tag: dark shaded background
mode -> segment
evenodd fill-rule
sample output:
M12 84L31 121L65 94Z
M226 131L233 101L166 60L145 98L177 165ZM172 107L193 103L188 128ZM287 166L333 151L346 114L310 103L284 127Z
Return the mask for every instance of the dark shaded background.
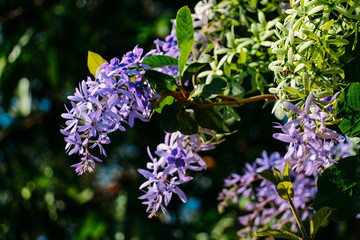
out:
M175 18L177 9L186 4L192 9L197 1L139 0L108 1L102 0L58 0L54 1L32 0L0 0L0 239L135 239L235 239L238 227L235 210L229 210L223 215L218 215L216 196L221 190L224 178L230 173L241 169L245 161L252 161L261 154L261 150L282 150L284 146L272 139L272 128L271 105L264 108L262 103L255 103L238 109L243 120L232 128L239 131L230 137L215 150L204 155L209 164L209 169L201 173L193 173L195 180L182 187L190 199L184 206L175 196L169 206L169 216L149 220L145 208L137 198L142 194L138 189L144 179L137 172L137 168L144 168L148 158L146 152L147 145L154 151L157 144L163 141L164 133L160 130L156 114L150 123L136 122L135 127L127 131L111 134L112 145L106 147L109 157L96 166L96 174L78 177L70 166L78 161L78 156L67 156L64 150L65 144L59 130L64 123L60 116L64 109L64 103L68 104L67 95L72 94L79 81L89 75L86 65L87 50L95 51L108 60L115 56L120 57L138 45L147 51L153 48L153 40L164 37L171 31L170 19ZM330 233L339 236L352 236L358 222L329 225ZM264 114L262 118L259 114L260 110Z

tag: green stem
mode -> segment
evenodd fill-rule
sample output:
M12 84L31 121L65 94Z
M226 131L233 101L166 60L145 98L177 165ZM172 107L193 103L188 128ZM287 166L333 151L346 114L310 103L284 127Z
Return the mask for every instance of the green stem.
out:
M290 205L292 211L296 219L297 223L304 238L304 240L310 240L310 238L309 238L303 225L298 214L294 205L290 197L288 200L288 201Z

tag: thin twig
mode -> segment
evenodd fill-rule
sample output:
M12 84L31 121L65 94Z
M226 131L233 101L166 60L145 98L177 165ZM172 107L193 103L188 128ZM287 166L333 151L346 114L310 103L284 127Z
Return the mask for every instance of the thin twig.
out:
M265 94L261 95L255 96L245 99L238 99L233 97L225 96L218 96L217 98L223 99L226 100L231 100L228 102L223 102L207 104L200 105L196 108L201 109L215 106L234 105L240 105L252 102L264 100L269 101L267 100L277 99L276 96L275 96L271 94Z

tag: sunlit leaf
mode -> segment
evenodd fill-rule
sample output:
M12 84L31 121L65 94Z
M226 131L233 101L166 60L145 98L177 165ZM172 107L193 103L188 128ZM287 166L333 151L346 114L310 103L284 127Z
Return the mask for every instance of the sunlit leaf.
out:
M294 191L292 183L288 181L282 181L284 182L280 182L276 187L278 193L280 197L286 200L292 200L292 199L294 196Z
M177 14L176 21L176 35L180 52L179 63L178 61L179 67L179 75L181 76L184 68L194 44L194 31L191 13L190 9L186 6L180 9Z
M154 109L156 112L161 113L164 106L169 105L171 105L174 101L174 97L170 96L168 96L160 98L156 105L155 109Z
M280 171L276 168L274 166L273 170L273 174L275 178L278 183L284 180L283 179L283 178Z
M289 161L287 161L286 165L285 165L283 173L283 177L285 181L290 181L289 172Z
M102 63L107 62L107 61L102 58L99 54L89 51L88 52L87 65L89 70L91 74L95 77L96 72Z

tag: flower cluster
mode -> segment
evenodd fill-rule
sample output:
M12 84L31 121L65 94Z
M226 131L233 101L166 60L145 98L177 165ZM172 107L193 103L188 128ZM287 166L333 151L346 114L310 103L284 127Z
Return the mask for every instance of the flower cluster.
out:
M238 218L240 223L244 226L237 234L245 239L255 239L254 232L266 229L269 224L274 228L282 229L284 225L289 223L292 231L296 231L296 221L292 213L286 200L282 199L277 193L274 185L266 180L260 177L257 173L276 168L282 172L287 160L276 151L269 156L264 150L261 158L257 158L253 164L245 163L244 173L241 175L233 172L224 182L225 187L219 195L218 200L220 201L218 205L219 211L222 212L229 202L238 203L240 198L251 200L246 203L245 209L247 214L243 215ZM304 171L297 173L290 170L290 175L294 190L293 204L300 214L301 220L310 219L313 213L311 206L317 192L316 183L316 172L310 176L306 175ZM347 136L342 141L332 147L333 154L331 161L333 162L342 158L355 155L354 145Z
M146 122L152 113L154 99L160 96L153 91L150 84L144 77L145 72L138 69L151 68L141 63L148 55L165 55L178 58L180 53L177 43L175 27L175 22L174 20L171 34L166 37L164 41L158 40L155 41L156 49L151 51L143 57L143 49L136 47L131 51L125 54L122 59L114 58L108 63L103 63L95 74L95 81L90 77L80 83L73 96L68 96L71 106L71 110L66 107L66 112L61 116L66 119L66 126L60 131L65 137L66 145L65 149L69 155L78 153L82 156L80 162L72 166L79 175L86 173L93 173L96 161L100 162L103 161L89 152L89 148L99 147L100 154L106 156L106 154L103 144L110 144L109 133L118 130L125 131L124 123L132 127L136 118ZM178 73L178 66L165 66L157 70L175 77ZM194 27L201 25L199 20ZM209 5L201 11L204 11L212 5Z
M143 49L135 47L133 51L126 53L121 60L114 58L108 63L103 63L96 73L95 80L90 77L80 83L73 96L68 97L73 108L69 109L65 106L67 112L60 115L66 119L66 126L60 132L65 135L66 146L65 148L69 155L78 153L82 156L80 162L72 166L79 175L86 173L93 173L95 166L95 161L101 162L100 158L93 156L88 149L98 147L101 155L107 156L102 145L111 143L108 134L116 130L125 131L124 123L133 128L135 118L143 121L147 121L153 109L153 100L159 97L153 90L148 82L144 77L144 71L137 71L135 67L148 67L141 64L142 60L154 52L150 52L142 58Z
M295 163L293 167L297 172L305 172L306 175L311 175L317 172L321 172L332 164L336 162L333 157L334 153L334 149L337 143L342 140L338 133L326 127L325 123L328 117L328 113L319 110L312 113L310 111L311 104L313 103L313 95L311 92L306 100L303 111L302 111L290 102L285 102L283 103L286 108L298 115L296 119L289 121L286 124L274 126L281 129L283 133L275 133L273 137L284 142L289 143L288 150L284 158L292 163Z
M261 178L257 173L267 170L271 170L274 166L282 172L286 162L277 151L268 156L264 150L261 158L257 158L253 164L246 163L243 175L235 173L231 174L225 181L225 187L219 195L218 200L222 202L219 203L219 210L223 211L224 207L227 207L229 200L236 204L239 200L239 196L243 198L247 198L251 200L245 206L247 214L243 215L238 218L240 224L244 226L237 234L245 239L252 239L252 233L261 230L266 229L270 223L274 228L281 228L286 224L290 224L293 231L296 231L296 221L286 200L282 199L277 193L274 185L266 180ZM293 200L296 209L300 210L300 215L303 220L312 215L312 210L308 204L315 198L316 190L314 179L306 177L304 174L295 174L291 171L291 176L294 180L293 185L295 192Z
M166 133L165 139L164 143L159 144L155 153L159 158L158 159L153 157L149 149L148 152L151 162L147 162L147 170L141 169L137 170L148 180L139 187L146 193L139 197L147 207L147 212L150 212L149 218L159 215L160 208L165 215L167 212L165 208L169 203L173 193L177 194L182 201L186 203L187 199L184 193L177 185L190 181L192 177L186 175L186 170L199 171L206 169L206 162L199 156L198 152L209 150L215 148L214 144L205 143L201 137L197 134L191 135L184 135L179 132L174 133Z

